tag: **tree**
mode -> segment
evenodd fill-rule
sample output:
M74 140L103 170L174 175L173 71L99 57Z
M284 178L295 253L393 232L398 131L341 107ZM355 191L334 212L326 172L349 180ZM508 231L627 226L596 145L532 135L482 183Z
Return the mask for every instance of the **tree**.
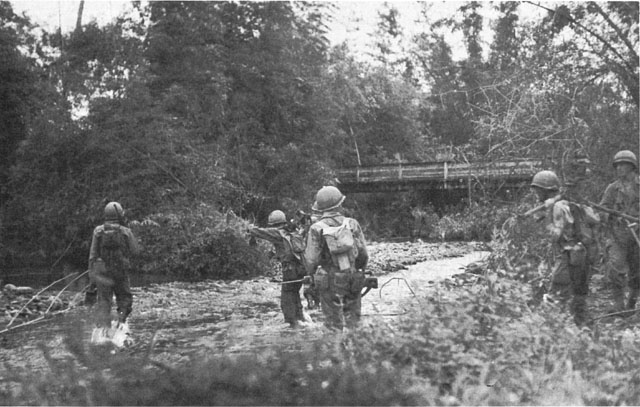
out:
M20 52L19 48L26 45L26 39L19 36L20 30L25 30L29 22L25 19L15 15L9 2L1 0L0 5L0 185L4 186L0 190L0 202L5 202L8 198L8 192L5 187L8 181L10 167L15 163L15 154L20 142L27 137L29 124L29 117L38 111L38 71L34 62Z

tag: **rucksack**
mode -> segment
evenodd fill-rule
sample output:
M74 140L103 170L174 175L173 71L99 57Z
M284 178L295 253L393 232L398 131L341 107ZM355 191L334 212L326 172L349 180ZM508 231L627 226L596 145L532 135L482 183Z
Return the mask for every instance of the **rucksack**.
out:
M302 261L302 254L305 250L305 243L303 237L298 233L288 233L282 230L281 229L280 233L283 238L287 243L286 245L291 256L295 257L297 260Z
M322 235L333 260L335 264L337 264L341 272L349 271L353 269L352 265L358 254L357 248L353 234L349 225L348 218L345 217L341 225L337 226L325 226L322 230Z
M114 252L118 250L124 250L127 246L126 237L124 233L121 229L119 225L111 225L105 224L103 230L101 238L101 246L102 252L107 251Z
M569 206L571 214L574 219L574 230L575 238L585 246L587 258L592 264L597 259L598 251L595 227L598 223L598 220L595 214L590 214L583 205L571 202Z

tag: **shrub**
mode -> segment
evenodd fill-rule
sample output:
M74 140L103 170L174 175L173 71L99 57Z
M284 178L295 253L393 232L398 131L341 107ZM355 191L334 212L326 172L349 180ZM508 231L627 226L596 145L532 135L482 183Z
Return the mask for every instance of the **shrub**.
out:
M249 245L246 234L249 223L230 212L224 214L207 205L201 205L195 208L190 208L174 213L159 213L151 216L140 222L131 222L130 226L141 242L144 249L141 256L135 261L137 271L149 274L158 274L187 279L210 278L215 279L246 278L262 274L269 266L263 250Z

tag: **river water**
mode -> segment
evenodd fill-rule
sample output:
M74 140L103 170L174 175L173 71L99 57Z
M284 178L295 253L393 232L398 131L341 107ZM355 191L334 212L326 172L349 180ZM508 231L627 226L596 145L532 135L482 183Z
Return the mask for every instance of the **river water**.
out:
M165 363L179 363L188 361L193 356L268 352L276 345L290 346L292 350L301 348L312 339L322 336L321 310L305 310L311 321L303 329L293 330L284 323L279 303L280 285L269 276L246 281L171 282L134 288L134 311L130 318L130 326L136 343L125 352L147 352L153 342L152 357ZM483 260L489 252L474 251L461 256L424 261L400 270L378 276L379 288L368 293L363 299L363 324L380 318L392 318L405 312L405 305L416 296L424 296L441 280L464 271L466 264ZM1 337L0 360L14 366L47 366L38 345L43 344L51 349L53 357L69 357L63 345L65 335L83 335L88 339L92 327L90 315L85 309L79 309L40 325L21 329ZM439 257L451 256L451 251L445 251ZM430 250L439 250L435 244Z

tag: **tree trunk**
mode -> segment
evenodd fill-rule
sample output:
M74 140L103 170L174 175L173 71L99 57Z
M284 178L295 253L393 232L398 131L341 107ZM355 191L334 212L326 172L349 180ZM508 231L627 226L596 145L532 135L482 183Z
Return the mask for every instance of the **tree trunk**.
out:
M82 32L82 17L84 6L84 0L81 0L79 4L76 23L75 32L78 33Z

